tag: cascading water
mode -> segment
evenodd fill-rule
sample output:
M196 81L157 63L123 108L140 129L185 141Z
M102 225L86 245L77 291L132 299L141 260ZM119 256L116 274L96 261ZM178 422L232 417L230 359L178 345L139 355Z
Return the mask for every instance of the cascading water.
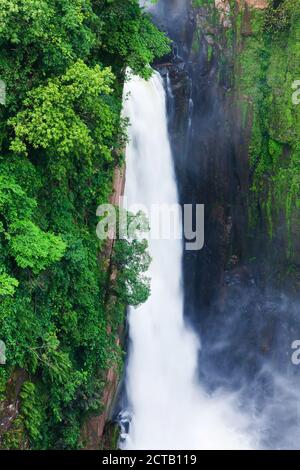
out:
M121 446L126 449L239 449L252 447L247 432L248 423L245 417L236 410L233 404L235 397L220 393L213 396L208 396L197 380L197 361L200 344L197 337L185 324L183 316L183 295L181 281L182 255L182 241L178 239L168 240L149 240L149 249L152 259L149 275L151 279L151 295L148 301L138 308L130 309L128 320L129 324L130 348L126 376L126 388L128 399L128 409L123 411L122 416L130 416L130 427L123 433ZM177 203L178 197L167 125L165 90L162 79L158 73L154 73L148 82L134 76L126 83L124 93L124 113L130 119L129 135L130 141L127 147L126 159L127 163L125 195L129 207L136 204L142 204L150 210L152 204L166 204L170 206Z

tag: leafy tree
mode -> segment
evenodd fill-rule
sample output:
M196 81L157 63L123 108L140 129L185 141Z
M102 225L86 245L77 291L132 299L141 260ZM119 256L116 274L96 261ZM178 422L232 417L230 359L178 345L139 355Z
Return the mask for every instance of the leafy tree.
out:
M124 6L124 0L108 0L97 2L100 5L98 11L102 11L101 15L104 19L103 40L103 48L106 53L119 58L119 63L124 63L132 69L134 73L139 74L147 78L151 75L151 70L149 64L157 57L163 56L169 52L169 45L163 33L157 30L151 20L150 16L143 11L136 0L127 0L125 9Z
M150 280L145 274L149 267L151 259L147 251L148 245L146 240L141 241L135 240L130 242L126 240L118 240L115 246L114 262L118 273L115 290L117 295L125 304L137 306L144 302L148 299L150 292Z
M12 296L15 292L15 288L18 287L19 283L16 279L12 277L5 273L1 273L0 276L0 296L7 295Z
M0 438L0 448L75 448L80 446L80 430L86 415L101 411L105 372L112 364L117 367L122 360L122 352L116 343L116 333L124 319L125 303L136 305L147 299L149 292L149 281L145 274L149 261L145 242L123 240L116 244L113 259L119 273L113 286L107 264L99 254L104 245L96 237L96 207L109 201L115 167L122 164L126 132L121 115L124 73L128 65L136 73L149 78L151 60L169 50L168 40L151 22L136 0L0 0L0 79L6 83L6 104L0 107L0 339L5 341L7 364L0 368L0 398L4 399L7 380L21 368L26 371L27 380L22 389L20 415L12 424L9 432ZM114 302L107 302L112 290L116 296Z
M126 217L121 217L122 226L118 226L118 236L114 246L113 266L117 273L116 280L113 286L114 292L121 301L128 305L137 306L145 302L148 298L150 294L150 278L146 275L151 262L151 258L147 251L148 247L148 241L141 237L150 230L148 221L144 213L140 212L133 214L126 211ZM125 227L127 236L120 236L121 229L124 232ZM124 216L125 211L121 208Z
M80 60L70 67L63 76L49 80L47 84L30 91L23 103L24 109L9 121L14 127L16 136L11 145L11 150L20 153L28 153L28 146L48 150L51 155L62 156L77 155L81 158L85 156L88 162L93 154L106 159L111 159L111 150L107 143L111 144L111 139L119 121L119 117L110 106L105 98L112 93L113 76L109 68L102 69L97 65L91 69Z
M54 262L60 260L66 248L66 245L61 238L51 233L46 233L30 221L24 220L13 223L10 228L10 245L11 253L14 257L18 266L22 268L31 268L34 273L38 273Z

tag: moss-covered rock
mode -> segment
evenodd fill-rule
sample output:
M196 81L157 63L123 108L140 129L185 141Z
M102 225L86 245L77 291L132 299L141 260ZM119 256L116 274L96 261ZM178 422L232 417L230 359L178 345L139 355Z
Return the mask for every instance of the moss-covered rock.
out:
M249 130L248 150L251 180L251 220L255 225L262 216L267 225L269 236L280 241L288 264L300 264L300 254L296 228L299 224L300 190L300 149L299 142L300 120L300 107L297 103L297 81L300 76L300 6L297 0L284 0L280 2L270 2L268 9L256 9L246 5L232 12L236 41L234 45L234 75L235 103L239 108L243 117L242 125L246 135ZM257 207L262 212L257 216Z

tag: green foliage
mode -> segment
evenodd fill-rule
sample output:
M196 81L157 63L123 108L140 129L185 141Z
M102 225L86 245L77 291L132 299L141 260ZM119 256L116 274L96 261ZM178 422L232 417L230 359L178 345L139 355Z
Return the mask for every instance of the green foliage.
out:
M7 365L0 368L0 400L5 396L5 384L16 367L24 369L28 378L21 391L21 411L2 442L2 448L75 448L79 446L81 425L89 414L101 412L106 369L112 365L119 367L122 360L122 351L116 343L118 328L124 320L125 303L140 304L149 295L149 282L144 274L149 262L145 242L132 241L116 243L112 269L121 269L115 281L111 281L111 271L99 254L104 245L96 237L96 207L109 200L115 166L122 164L122 149L126 140L125 125L121 117L123 79L126 66L145 77L150 75L149 63L169 50L168 40L151 22L136 0L0 0L0 79L5 81L7 94L6 106L0 105L0 339L6 343Z
M110 148L105 144L113 135L118 119L114 112L106 101L106 96L112 93L113 76L109 68L101 70L97 64L94 68L90 68L82 61L78 61L68 69L65 75L48 81L47 85L39 87L29 92L24 102L25 109L21 111L10 121L14 127L16 137L11 144L11 150L17 152L28 152L29 145L34 148L49 149L52 155L62 156L72 154L87 158L96 153L103 158L111 158Z
M214 4L214 0L192 0L193 7L196 8L202 7Z
M21 417L17 417L13 422L9 430L4 433L1 440L1 450L3 449L22 450L26 449L27 443L26 432L24 426L23 421Z
M0 0L0 47L2 52L0 62L0 77L7 83L7 104L15 110L29 89L34 89L39 83L44 83L45 77L51 77L63 74L76 60L81 59L87 64L96 63L111 65L117 73L129 66L137 73L149 76L149 63L156 57L168 51L168 42L164 34L158 31L149 18L140 8L137 0Z
M8 295L11 296L15 293L15 288L18 287L19 283L15 278L13 278L5 273L1 273L3 274L0 274L0 296Z
M18 266L22 268L31 268L33 273L36 274L47 267L51 264L61 259L66 248L66 245L61 238L51 233L46 233L44 232L30 221L23 220L16 222L11 225L11 231L10 250L15 259Z
M8 105L13 105L23 98L25 92L44 80L45 76L60 74L77 59L87 57L96 41L96 34L89 25L94 16L90 0L0 0L0 45L2 53L0 63L0 75L7 85L7 95Z
M148 243L144 240L143 241L133 240L131 243L126 240L118 240L115 246L115 251L114 262L118 272L116 288L115 291L118 297L126 304L137 306L146 301L150 293L150 283L148 278L143 274L147 271L151 261L147 252Z
M22 389L20 393L21 405L21 411L24 424L26 430L29 436L32 441L39 442L41 438L40 430L44 417L40 411L39 402L35 385L30 382L24 382Z
M21 218L27 218L31 216L33 211L36 206L36 201L28 197L26 193L13 177L6 174L6 169L3 169L0 178L0 205L2 225L1 223L2 230L1 231L11 223Z
M300 31L300 8L298 0L284 0L271 4L266 11L252 11L250 25L253 33L247 37L240 37L241 52L239 56L239 70L237 70L237 85L240 96L246 100L249 108L248 115L251 119L252 136L249 148L250 152L250 159L253 175L253 198L255 205L259 202L265 212L271 235L277 218L284 212L288 227L291 228L292 219L300 205L300 156L299 151L300 107L294 104L292 98L293 90L292 86L294 81L300 78L300 49L299 45ZM242 20L240 28L244 25Z
M276 33L283 32L287 32L292 22L293 10L298 7L296 6L297 0L276 0L272 2L271 1L265 15L265 30L274 36Z
M152 74L149 65L155 57L166 55L169 51L169 45L164 34L159 31L153 24L149 16L141 10L136 0L127 0L127 7L124 9L124 0L105 1L100 2L100 6L105 24L103 35L104 49L109 55L116 54L120 57L120 60L124 62L132 69L134 73L139 74L147 78Z
M117 240L115 241L112 265L117 274L115 283L112 286L114 293L120 301L126 305L130 305L137 306L145 302L148 298L150 294L150 280L146 274L151 262L151 258L147 251L148 243L146 239L141 239L141 235L147 233L150 229L148 221L144 213L140 212L133 214L126 211L126 219L124 218L124 223L126 221L126 226L118 227L118 235ZM126 238L119 236L120 229L124 230L126 228ZM123 221L123 216L120 220Z

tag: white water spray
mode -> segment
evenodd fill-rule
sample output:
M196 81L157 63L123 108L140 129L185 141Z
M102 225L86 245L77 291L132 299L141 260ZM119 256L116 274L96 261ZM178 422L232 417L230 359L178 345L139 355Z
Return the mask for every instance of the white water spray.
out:
M186 327L183 316L183 296L181 279L182 245L181 240L149 240L149 249L153 260L149 272L152 290L151 296L145 304L129 311L129 332L131 342L126 382L131 414L131 424L122 446L126 449L243 449L252 447L246 432L248 424L246 419L234 409L233 397L220 392L212 397L206 394L197 380L197 359L200 345L196 335ZM126 157L127 162L125 195L129 204L143 204L148 208L152 204L177 204L178 197L167 126L166 103L163 81L158 73L154 73L148 82L136 77L126 83L124 94L124 113L130 120L129 141Z

